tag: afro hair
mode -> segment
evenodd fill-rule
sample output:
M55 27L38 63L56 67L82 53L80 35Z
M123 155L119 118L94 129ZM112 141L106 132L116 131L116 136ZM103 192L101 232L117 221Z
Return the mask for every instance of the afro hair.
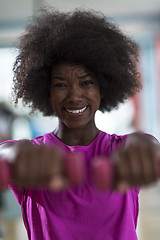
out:
M16 105L21 98L24 105L30 106L32 113L38 110L42 112L44 116L55 115L50 102L50 95L51 69L58 63L76 63L83 65L89 69L94 73L99 84L102 97L99 110L103 111L109 111L117 107L119 103L122 103L142 88L139 79L139 74L136 68L138 57L138 45L129 37L124 35L120 30L118 26L100 12L89 10L77 9L72 12L60 12L53 9L52 10L42 9L40 15L34 16L31 23L27 26L26 31L20 38L19 47L18 45L19 53L13 66L14 74L13 84L14 102Z

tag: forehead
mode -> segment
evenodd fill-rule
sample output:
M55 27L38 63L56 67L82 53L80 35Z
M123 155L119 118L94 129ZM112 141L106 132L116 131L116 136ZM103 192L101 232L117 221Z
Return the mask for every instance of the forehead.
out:
M59 63L61 64L54 65L52 68L52 75L57 74L75 73L79 74L83 74L85 72L92 72L88 69L86 69L88 68L84 66L79 64L65 63Z

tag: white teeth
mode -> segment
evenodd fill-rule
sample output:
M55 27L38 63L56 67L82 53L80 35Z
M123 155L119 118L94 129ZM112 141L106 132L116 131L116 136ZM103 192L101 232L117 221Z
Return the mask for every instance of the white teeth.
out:
M73 110L65 109L70 113L75 113L76 114L81 113L85 111L87 107L84 107L84 108L77 110Z

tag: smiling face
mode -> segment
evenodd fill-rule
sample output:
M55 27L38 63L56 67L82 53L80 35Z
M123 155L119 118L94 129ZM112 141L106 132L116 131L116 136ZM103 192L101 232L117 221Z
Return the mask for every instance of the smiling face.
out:
M98 83L95 78L94 74L82 65L68 64L58 64L52 69L51 76L51 84L50 97L52 106L54 111L57 115L59 117L59 121L66 127L70 129L77 129L90 126L95 126L94 121L95 112L99 109L100 102L101 100L100 91Z

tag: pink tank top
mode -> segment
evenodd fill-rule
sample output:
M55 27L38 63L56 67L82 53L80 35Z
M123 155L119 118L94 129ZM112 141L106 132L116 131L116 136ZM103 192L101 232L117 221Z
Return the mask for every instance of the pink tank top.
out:
M68 146L63 143L51 133L36 138L32 141L37 144L43 143L52 146L57 146L65 154L70 151L74 151L81 152L84 156L87 169L87 178L86 182L79 186L72 186L66 190L59 192L54 192L43 188L41 189L20 189L15 186L10 186L17 200L21 206L22 213L29 240L137 240L136 230L138 211L138 197L139 189L130 189L124 194L112 190L102 191L96 189L92 181L91 172L91 163L94 156L101 155L108 155L115 149L119 148L126 139L127 135L123 136L111 135L101 131L100 132L97 137L87 146Z

